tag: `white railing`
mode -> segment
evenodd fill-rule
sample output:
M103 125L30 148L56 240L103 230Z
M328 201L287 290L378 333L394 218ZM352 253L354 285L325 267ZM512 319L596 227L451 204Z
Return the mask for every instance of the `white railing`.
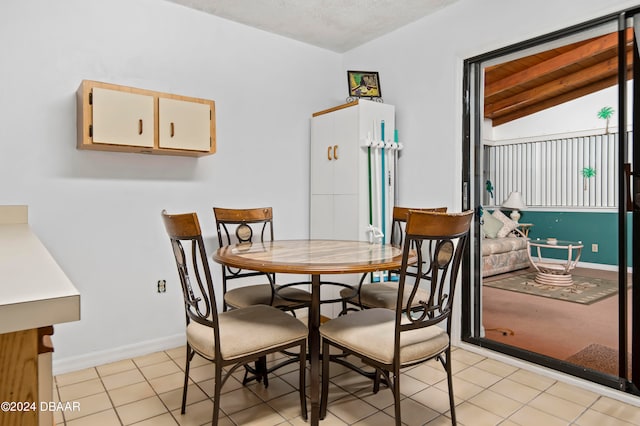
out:
M494 198L485 189L482 202L486 205L500 205L512 191L520 191L528 207L570 207L613 208L617 207L618 182L618 133L593 135L569 137L540 141L504 144L500 145L485 145L484 154L485 173L484 181L489 180L493 187ZM632 141L631 132L627 132L628 141ZM593 176L587 177L590 173L588 169L594 172Z

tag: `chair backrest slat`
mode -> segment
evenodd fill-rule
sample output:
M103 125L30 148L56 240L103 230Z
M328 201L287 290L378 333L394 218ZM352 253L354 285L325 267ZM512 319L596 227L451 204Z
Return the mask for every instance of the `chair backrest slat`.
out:
M217 327L218 320L215 295L213 288L213 284L206 251L201 233L197 213L169 214L163 210L162 217L166 230L170 240L183 294L186 322L194 321L212 327L215 342L219 341Z
M407 214L407 221L403 249L403 261L400 273L396 313L396 338L399 339L402 332L437 324L450 318L455 288L463 254L469 235L470 224L473 218L473 211L458 213L427 212L410 210ZM409 254L414 249L418 257L418 264L425 262L431 265L429 275L411 273L408 262ZM417 290L419 286L429 295L427 300L415 300L418 294ZM406 298L400 297L410 288L410 296ZM429 250L422 250L425 244L429 245ZM450 321L447 321L447 330L450 331Z
M235 209L215 207L213 209L217 229L218 241L220 247L242 242L264 242L273 241L274 237L273 226L273 212L271 207L240 209ZM232 280L265 275L273 288L275 278L274 274L244 270L222 265L222 280L223 294L226 294L228 289L228 282ZM228 308L225 302L224 309Z
M409 211L434 212L443 213L447 213L447 207L423 208L415 208L394 206L393 211L393 220L390 241L391 244L398 247L402 247L404 239L405 229ZM430 265L419 263L421 266L421 274L428 274L430 270ZM392 271L390 271L388 276L390 276ZM431 247L427 247L428 250Z
M243 209L233 209L213 207L218 236L218 242L221 247L233 243L231 242L254 241L259 236L261 242L273 240L273 213L271 207ZM244 228L247 232L242 234L242 229L238 228Z
M444 213L447 211L447 207L426 208L413 208L394 206L392 216L393 220L390 240L391 244L401 247L403 240L405 228L409 211L438 212Z

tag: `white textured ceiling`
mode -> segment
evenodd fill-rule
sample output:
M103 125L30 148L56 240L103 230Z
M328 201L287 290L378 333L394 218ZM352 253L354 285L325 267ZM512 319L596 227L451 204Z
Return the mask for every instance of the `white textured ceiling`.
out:
M419 19L459 0L168 0L173 2L227 19L337 52L342 53Z

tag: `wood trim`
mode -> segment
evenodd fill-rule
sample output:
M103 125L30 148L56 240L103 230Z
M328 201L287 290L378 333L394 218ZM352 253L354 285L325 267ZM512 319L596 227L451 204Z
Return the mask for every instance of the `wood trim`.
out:
M492 120L492 126L503 124L614 85L617 81L619 52L626 47L626 63L630 72L633 49L633 31L628 27L620 38L618 32L613 32L543 51L485 68L484 117Z
M486 86L485 89L485 98L489 98L504 91L509 89L514 86L565 67L569 64L575 63L584 58L591 57L608 50L617 49L618 37L617 33L612 33L601 37L590 43L578 47L570 51L511 75ZM632 32L627 31L627 43L633 41Z
M524 109L508 114L501 115L493 118L492 122L493 126L497 126L552 107L572 100L606 88L616 84L619 76L615 75L590 85L582 87L571 92L568 92L563 94L536 104ZM627 76L628 80L632 78L632 71L628 71Z
M27 403L39 404L38 361L38 329L29 329L4 334L0 334L0 401ZM28 425L38 425L38 409L34 410L10 411L0 413L0 424L9 426Z
M314 113L313 112L312 117L315 117L336 111L342 109L357 105L359 104L359 100L357 100L347 103L334 107Z
M491 118L498 117L509 113L516 109L535 104L559 92L578 89L586 85L592 84L595 76L617 77L618 62L617 58L611 58L575 73L570 78L560 78L541 85L493 103L489 103L485 105L485 116ZM627 53L627 62L630 70L633 58L633 53L630 49Z
M227 223L257 222L273 219L272 207L268 207L244 209L237 209L214 207L213 209L216 222Z

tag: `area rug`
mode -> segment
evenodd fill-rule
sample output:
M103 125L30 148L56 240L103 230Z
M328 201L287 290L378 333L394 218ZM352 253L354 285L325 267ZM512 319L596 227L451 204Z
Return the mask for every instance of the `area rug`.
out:
M525 274L510 276L495 280L486 281L482 282L485 286L550 298L588 305L616 294L618 289L618 282L599 278L584 277L575 275L573 277L574 285L564 287L540 284L535 282L535 273L525 273Z
M566 361L584 367L616 376L618 375L618 351L612 348L598 344L590 344L590 345L567 358ZM628 359L629 365L629 371L630 373L631 359L629 354Z

